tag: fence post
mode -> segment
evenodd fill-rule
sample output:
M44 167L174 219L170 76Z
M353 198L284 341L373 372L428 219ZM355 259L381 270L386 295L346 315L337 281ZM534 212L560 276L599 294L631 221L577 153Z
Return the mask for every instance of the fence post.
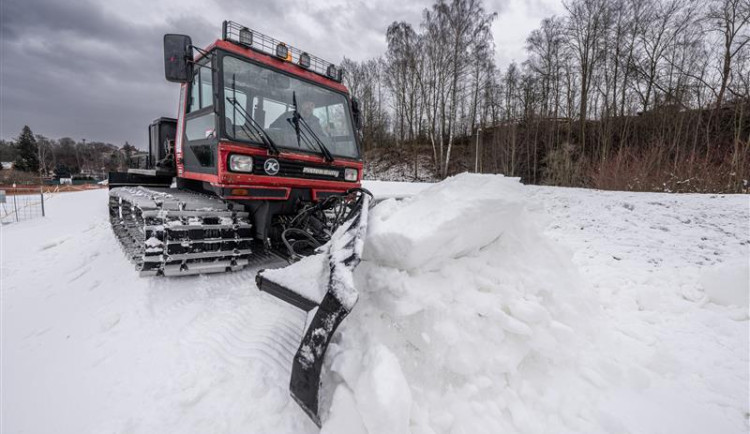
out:
M18 210L17 205L17 190L14 183L14 189L13 187L14 192L13 196L14 206L14 210L16 218L16 221L19 222Z
M44 198L43 191L43 187L40 186L41 205L42 216L45 217Z

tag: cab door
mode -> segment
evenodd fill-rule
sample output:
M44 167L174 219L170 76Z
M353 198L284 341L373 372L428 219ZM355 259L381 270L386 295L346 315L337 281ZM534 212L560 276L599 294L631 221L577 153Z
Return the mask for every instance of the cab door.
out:
M192 81L188 87L188 100L186 106L185 123L183 139L184 144L182 152L184 169L188 172L211 174L217 174L218 140L215 107L214 76L209 59L207 59L196 64Z

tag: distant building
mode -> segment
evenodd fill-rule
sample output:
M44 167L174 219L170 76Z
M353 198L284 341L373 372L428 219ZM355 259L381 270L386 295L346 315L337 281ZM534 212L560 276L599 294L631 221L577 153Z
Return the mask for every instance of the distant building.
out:
M149 155L149 153L142 151L139 151L132 153L130 159L127 163L127 167L132 168L146 168Z
M13 167L13 162L0 162L1 166L2 164L2 169L12 169Z

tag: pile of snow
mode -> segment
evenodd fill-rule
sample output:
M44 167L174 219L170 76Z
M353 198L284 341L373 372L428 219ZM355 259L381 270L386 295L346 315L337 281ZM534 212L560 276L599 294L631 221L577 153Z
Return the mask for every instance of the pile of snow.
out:
M750 299L750 269L749 258L738 258L727 263L709 269L704 272L701 277L701 282L705 290L709 301L718 304L726 306L735 306L747 309Z
M387 200L372 210L364 260L355 274L362 299L342 327L341 340L329 349L332 375L324 381L331 406L323 433L489 432L528 430L559 431L560 419L568 416L569 430L585 429L588 425L575 419L586 406L586 395L570 398L562 388L550 389L556 378L581 383L575 367L596 315L582 294L582 284L567 254L543 235L544 221L527 201L524 188L516 179L468 174L453 177L403 201Z
M404 202L388 201L382 204L372 216L368 233L366 259L392 267L407 270L424 268L433 269L446 259L454 259L491 244L504 233L508 233L517 223L524 205L523 186L516 180L508 180L502 177L469 175L465 174L436 185Z

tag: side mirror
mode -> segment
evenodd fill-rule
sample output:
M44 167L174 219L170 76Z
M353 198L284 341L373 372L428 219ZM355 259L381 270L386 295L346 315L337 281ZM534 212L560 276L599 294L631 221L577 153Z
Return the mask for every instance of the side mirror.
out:
M166 34L164 37L164 51L165 73L166 79L171 82L185 83L192 80L193 70L193 61L192 42L190 37L186 35Z
M359 102L357 98L351 97L351 107L355 126L356 130L361 131L363 127L363 123L360 108Z

